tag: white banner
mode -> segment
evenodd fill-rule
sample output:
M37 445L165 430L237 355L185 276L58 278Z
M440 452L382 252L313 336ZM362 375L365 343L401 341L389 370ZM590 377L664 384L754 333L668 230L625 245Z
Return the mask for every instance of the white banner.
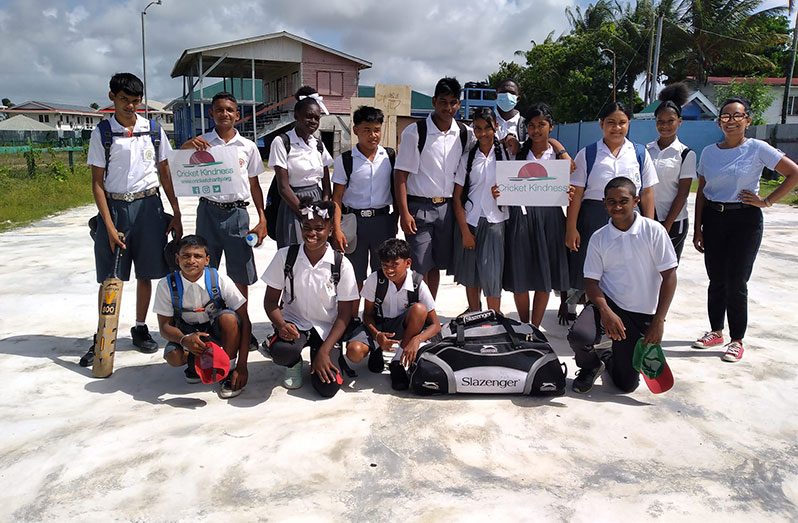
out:
M237 148L233 147L214 146L204 151L192 150L176 150L171 152L168 159L174 189L177 196L222 196L248 192L248 180L241 176L239 171L240 167Z
M497 184L501 194L497 200L498 205L523 206L567 206L570 177L570 160L546 160L541 162L529 161L500 161L496 163L496 172Z

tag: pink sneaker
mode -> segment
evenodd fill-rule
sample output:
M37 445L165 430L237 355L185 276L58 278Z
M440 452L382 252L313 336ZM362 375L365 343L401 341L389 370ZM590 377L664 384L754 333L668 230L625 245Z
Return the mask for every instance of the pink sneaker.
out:
M721 345L725 342L724 341L722 334L712 331L708 331L701 337L695 341L692 345L693 348L706 349Z
M726 353L722 356L722 360L728 362L737 362L741 360L743 356L744 350L743 345L741 341L732 341L726 345Z

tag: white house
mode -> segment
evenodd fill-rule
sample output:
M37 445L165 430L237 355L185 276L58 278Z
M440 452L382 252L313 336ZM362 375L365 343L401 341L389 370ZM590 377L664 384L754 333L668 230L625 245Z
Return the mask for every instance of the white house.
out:
M771 89L774 100L768 109L764 113L763 117L768 124L774 124L781 123L781 115L784 93L786 79L782 77L763 78L763 83ZM723 85L728 85L733 81L739 83L758 80L756 78L742 77L709 77L706 85L699 87L700 91L710 100L717 102L716 86ZM788 99L788 107L786 123L798 123L798 78L793 78L791 85L790 95Z
M91 130L104 116L91 107L71 105L51 102L27 101L14 107L0 109L8 118L21 114L46 125L57 131L74 131Z

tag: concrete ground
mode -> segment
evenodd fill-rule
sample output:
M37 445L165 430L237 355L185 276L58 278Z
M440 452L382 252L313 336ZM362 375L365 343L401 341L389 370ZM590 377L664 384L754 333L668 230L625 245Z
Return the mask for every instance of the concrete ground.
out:
M677 382L673 390L656 397L644 387L624 396L600 380L591 393L582 397L569 391L575 368L552 300L543 325L556 351L568 365L568 393L560 398L465 396L424 399L391 391L387 375L372 375L365 369L332 400L320 400L309 387L290 392L279 385L281 370L258 353L250 354L250 382L241 397L221 401L210 386L185 384L181 370L167 367L160 354L144 355L133 350L128 334L134 315L134 284L125 286L115 373L108 379L93 379L78 363L96 326L96 286L91 245L86 224L94 207L79 208L0 235L0 364L6 385L0 400L0 521L217 521L311 521L541 521L798 521L798 341L794 329L798 301L796 209L778 205L766 211L766 232L750 288L750 324L745 357L738 365L721 362L719 350L699 351L688 347L706 328L705 297L707 280L700 255L688 246L679 272L679 287L666 327L665 349ZM439 297L438 312L449 318L465 309L464 291L446 278ZM262 307L263 283L251 288L251 314L259 340L271 331ZM256 251L259 272L264 269L276 249L271 241ZM192 232L196 202L183 199L185 232ZM513 310L512 297L505 296L505 310Z

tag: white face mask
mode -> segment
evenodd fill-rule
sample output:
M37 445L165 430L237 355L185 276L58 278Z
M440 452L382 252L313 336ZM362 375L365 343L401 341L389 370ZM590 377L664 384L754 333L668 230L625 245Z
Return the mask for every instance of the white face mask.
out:
M497 95L497 105L499 109L505 112L508 112L514 109L517 103L517 96L511 93L504 92Z

